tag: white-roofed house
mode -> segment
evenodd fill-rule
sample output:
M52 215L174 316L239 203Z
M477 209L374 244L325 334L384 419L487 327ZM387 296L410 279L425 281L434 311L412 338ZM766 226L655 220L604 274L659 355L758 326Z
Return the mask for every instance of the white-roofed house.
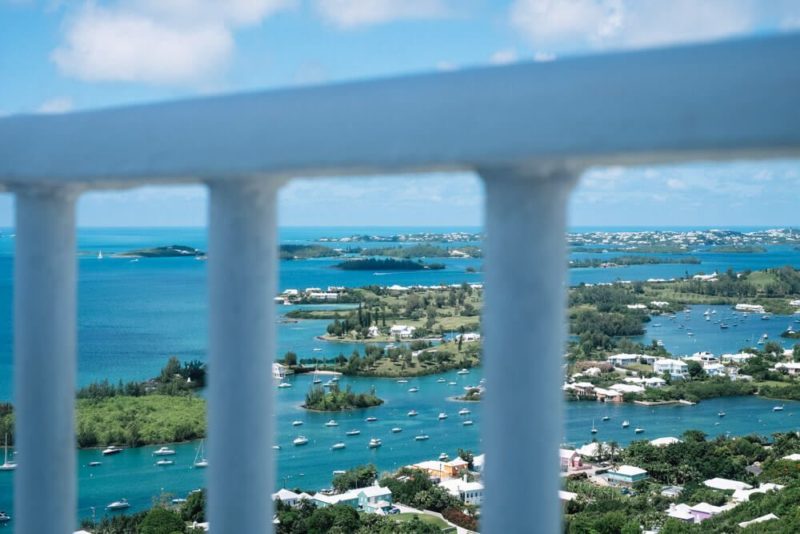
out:
M642 386L631 384L618 383L613 385L608 388L623 393L643 393L646 389Z
M605 473L605 477L611 484L626 485L631 485L641 481L646 480L649 476L646 470L630 465L622 465Z
M631 354L616 354L618 355L613 355L607 358L607 362L616 367L627 367L634 364L639 363L641 355Z
M726 510L727 508L715 506L705 502L702 502L691 506L689 511L694 517L695 523L699 523Z
M710 488L721 490L743 490L750 489L753 487L747 483L723 478L712 478L703 482L704 485Z
M660 437L662 438L657 438L650 441L650 445L657 447L662 447L682 442L683 441L675 437Z
M738 523L739 527L744 529L752 525L772 520L776 520L780 518L771 512L767 514L751 520Z
M483 483L476 481L470 482L457 478L442 481L439 485L448 491L452 495L458 498L466 504L475 505L481 505L483 500L484 488Z
M767 492L778 491L784 488L784 486L772 483L762 483L758 488L748 489L743 489L735 490L732 497L733 501L741 503L742 502L748 502L750 498L753 494L766 494Z
M357 495L358 507L365 512L370 513L386 513L392 506L392 493L389 488L375 485L353 490L350 490Z
M668 373L671 377L680 379L688 377L688 364L685 362L680 360L667 358L657 359L653 364L653 371L658 374Z
M703 369L708 376L711 377L724 376L726 373L726 367L719 363L706 363L703 365Z
M294 506L298 503L300 499L300 495L292 491L282 488L277 492L272 494L272 501L280 500L285 504L290 506Z
M568 472L572 470L580 469L584 467L580 454L576 450L570 449L565 449L561 448L559 451L560 459L560 468L562 472Z
M721 361L724 363L731 363L740 365L745 363L754 356L752 353L744 353L728 354L723 354L721 357Z

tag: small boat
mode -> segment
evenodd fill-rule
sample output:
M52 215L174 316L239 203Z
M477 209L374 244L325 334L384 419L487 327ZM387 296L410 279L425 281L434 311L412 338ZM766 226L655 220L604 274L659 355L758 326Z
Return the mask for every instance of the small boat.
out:
M156 465L161 466L165 466L174 465L174 460L168 459L161 459L156 462Z
M628 428L630 424L628 420L624 420L622 423L622 428Z
M278 388L291 388L292 386L292 384L287 382L281 382L278 386Z
M448 382L449 387L450 386L454 386L458 384L454 381L450 381L452 382Z
M447 419L448 417L447 413L441 412L438 415L438 419L441 420Z
M782 405L778 405L773 407L773 412L783 411L784 410L784 406Z
M5 523L10 521L11 520L11 516L5 512L4 511L0 511L0 523Z
M603 416L602 421L609 421L610 419L610 417L606 415L607 416Z
M279 445L273 445L272 449L275 450L281 450L281 446Z
M322 349L318 347L316 347L312 349L314 352L318 352L322 351Z
M470 371L468 369L464 368L463 368L456 373L459 375L464 375L469 374Z
M465 408L462 408L457 414L461 416L468 415L471 413L469 409Z
M403 384L408 383L408 380L406 379L399 379L398 378L397 383Z
M439 378L437 381L437 383L444 383L447 381L443 378Z
M402 431L402 428L398 427L395 427L391 429L392 434L393 433L398 433Z
M337 442L330 448L333 450L340 450L346 448L346 444L342 442Z
M408 391L410 393L415 393L419 391L419 388L417 387L411 387L413 388L409 388Z
M718 411L718 417L720 417L721 418L726 416L726 413L724 411L720 411L719 413Z
M162 447L152 453L153 455L158 456L167 456L174 455L176 454L174 450L167 447Z
M418 415L418 413L417 411L412 409L413 410L409 411L407 415L410 417L414 417Z
M365 419L366 422L375 422L378 420L377 417L371 416Z
M304 422L300 420L296 420L292 422L293 427L294 426L300 426L304 424Z
M420 435L415 436L415 440L418 441L424 441L429 439L430 438L428 435L424 434L420 434Z
M102 251L99 251L97 257L98 260L102 260L104 257Z
M346 470L333 470L332 474L335 476L337 475L341 475L346 473Z
M381 446L382 444L381 440L378 438L371 438L371 439L368 445L369 448L377 448Z
M199 468L204 468L208 467L208 461L205 457L204 450L204 440L201 440L200 444L197 449L195 458L193 464L194 467Z
M312 382L314 384L318 384L322 383L322 381L315 373Z
M6 433L5 437L4 452L4 463L0 467L0 471L12 471L16 469L17 465L15 462L9 462L8 457L8 437Z
M471 420L466 420L461 424L464 426L469 426L473 425L473 421Z
M337 427L340 425L334 420L330 420L324 424L327 427Z
M102 462L96 461L91 461L93 462L89 462L88 466L91 467L96 467L102 465Z
M592 429L591 427L591 432L592 434L596 434L598 431L596 427L595 426L594 420L593 419Z
M115 446L111 445L113 446L109 446L105 449L102 452L103 455L112 455L117 454L123 451L123 449L119 447Z
M447 453L443 452L438 456L439 461L445 462L449 460L449 457Z
M301 446L307 444L309 440L304 436L299 436L293 440L293 444L296 446Z
M636 434L639 434L644 432L645 430L642 428L636 428L635 431Z
M127 509L131 506L125 498L115 501L106 506L106 509L111 511Z
M347 431L346 434L348 436L355 436L360 435L361 431L356 429L352 429L354 430Z

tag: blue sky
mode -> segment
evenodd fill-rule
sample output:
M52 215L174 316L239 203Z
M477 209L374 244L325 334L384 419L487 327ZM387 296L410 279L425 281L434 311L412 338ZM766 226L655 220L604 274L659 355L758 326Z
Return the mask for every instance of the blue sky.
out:
M0 0L0 116L21 113L55 113L200 95L309 84L522 61L555 61L571 55L800 30L800 2L789 0L332 0ZM690 225L711 226L800 224L793 201L800 186L800 163L793 161L720 164L702 163L675 168L597 169L585 174L570 204L571 225ZM281 192L280 223L286 225L476 225L482 222L482 191L480 181L471 175L421 175L350 180L297 180ZM79 225L199 225L205 223L206 197L202 187L165 188L86 194L79 203ZM13 202L9 195L0 195L0 227L13 224Z

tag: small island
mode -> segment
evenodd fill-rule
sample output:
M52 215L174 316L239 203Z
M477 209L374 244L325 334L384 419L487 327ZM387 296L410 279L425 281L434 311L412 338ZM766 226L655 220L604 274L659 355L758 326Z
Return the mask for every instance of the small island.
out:
M348 385L343 391L336 385L332 385L326 394L324 388L317 386L312 387L306 395L306 399L302 407L309 410L320 411L342 411L367 408L381 405L384 401L376 396L374 387L367 393L354 393Z
M179 257L200 257L205 256L205 252L195 248L183 245L170 245L151 248L133 250L116 254L117 257L132 258L156 258Z
M282 244L279 248L279 257L283 260L292 260L317 258L336 257L341 255L340 251L330 247L319 245L306 245Z
M369 258L367 259L348 260L337 264L334 267L338 269L352 271L408 271L431 270L441 270L445 268L444 264L438 263L433 263L427 264L420 261L389 259L381 259Z
M618 256L613 258L603 259L594 258L588 259L578 259L569 261L569 268L606 268L639 265L674 264L701 264L700 260L693 257L668 258L647 256Z

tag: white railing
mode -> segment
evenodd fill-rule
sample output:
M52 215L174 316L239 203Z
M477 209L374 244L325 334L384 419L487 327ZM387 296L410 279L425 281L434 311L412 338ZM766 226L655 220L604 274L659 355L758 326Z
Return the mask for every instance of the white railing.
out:
M75 197L90 188L127 187L148 183L207 183L210 190L209 273L210 308L209 467L209 517L215 532L265 532L271 530L270 492L273 486L270 365L274 357L273 297L276 285L275 193L284 180L297 176L377 174L435 170L475 170L485 179L487 200L485 363L489 387L484 418L487 493L482 521L483 532L558 532L560 517L557 448L562 433L561 362L564 341L565 205L573 182L590 165L792 156L800 154L800 35L778 37L409 77L405 78L211 98L55 116L22 116L0 119L0 185L17 195L14 346L18 447L25 452L15 477L15 520L18 532L69 532L76 524L73 414L75 379Z

